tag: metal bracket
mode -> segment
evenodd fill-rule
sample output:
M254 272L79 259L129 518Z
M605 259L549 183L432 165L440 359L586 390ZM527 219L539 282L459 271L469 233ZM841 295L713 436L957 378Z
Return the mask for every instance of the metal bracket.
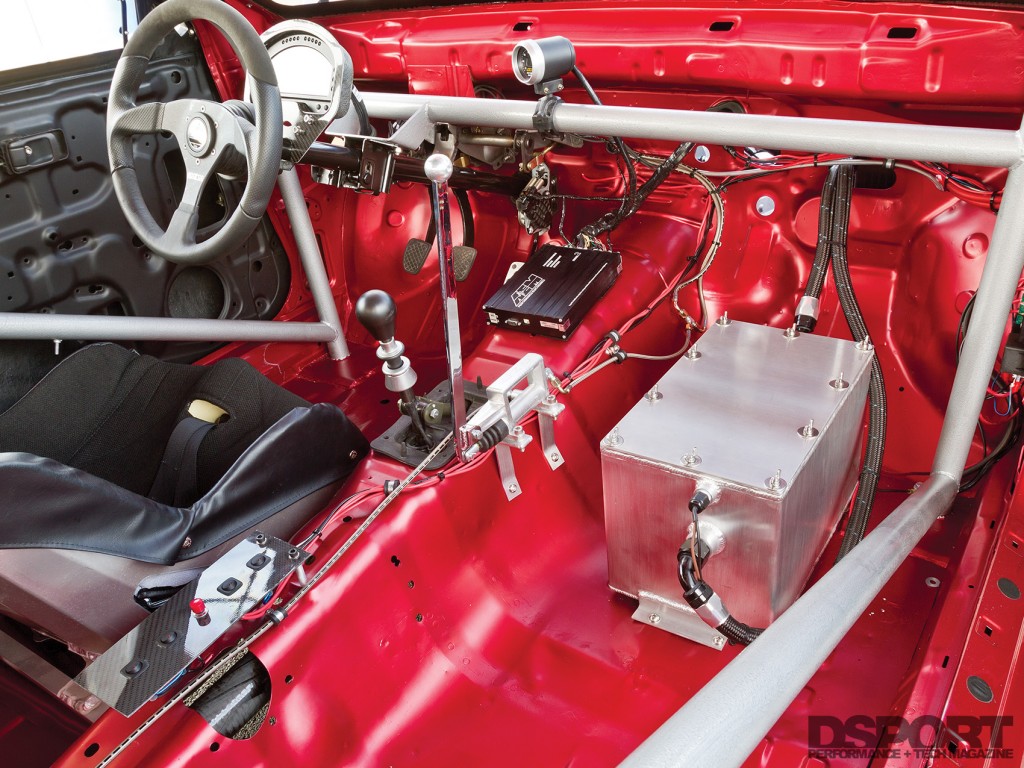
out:
M359 166L357 171L346 171L341 169L313 166L310 171L314 181L326 185L369 192L374 195L388 192L394 179L395 168L399 147L392 142L365 136L347 135L340 137L345 147L353 151L359 157Z
M556 444L554 434L554 421L566 407L558 402L554 394L548 394L543 402L535 408L538 414L538 423L542 448L546 460L552 470L556 469L564 463L564 458Z
M553 119L554 110L559 105L563 103L561 98L553 94L549 94L541 98L538 103L532 119L534 127L544 138L553 139L555 131Z
M436 126L429 116L428 105L423 105L395 130L390 137L390 141L407 150L418 150L424 142L433 138Z
M542 138L578 148L583 146L584 142L581 136L570 133L555 131L553 119L555 108L564 102L557 96L550 93L541 98L532 117L532 121L535 129Z
M495 447L503 487L510 501L521 493L521 487L516 478L510 449L514 447L522 452L534 439L518 423L532 412L537 412L541 444L545 458L552 470L559 468L565 461L555 442L553 422L565 409L548 390L543 357L535 353L528 353L486 388L487 401L475 411L461 431L465 443L469 446L465 453L466 461L487 448L480 443L482 436L495 425L504 424L508 434ZM525 388L518 388L525 381Z
M515 472L514 464L509 446L503 443L496 445L495 453L499 469L502 486L509 501L521 495L522 491Z

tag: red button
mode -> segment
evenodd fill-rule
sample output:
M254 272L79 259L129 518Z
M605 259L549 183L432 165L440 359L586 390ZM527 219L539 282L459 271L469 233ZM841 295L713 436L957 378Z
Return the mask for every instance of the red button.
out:
M191 610L196 616L200 616L206 614L206 609L204 601L200 598L196 597L191 600L189 604Z

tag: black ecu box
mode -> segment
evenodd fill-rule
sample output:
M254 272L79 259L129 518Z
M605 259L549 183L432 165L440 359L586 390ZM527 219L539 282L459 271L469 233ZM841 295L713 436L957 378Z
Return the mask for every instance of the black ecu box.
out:
M584 249L547 244L535 251L524 264L484 305L489 324L562 339L568 338L588 312L615 282L621 271L621 255L617 252Z

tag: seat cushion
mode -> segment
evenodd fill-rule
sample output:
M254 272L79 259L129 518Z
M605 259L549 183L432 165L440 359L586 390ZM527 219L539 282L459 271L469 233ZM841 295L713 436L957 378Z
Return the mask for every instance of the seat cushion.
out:
M231 359L206 367L164 363L107 343L85 348L66 359L0 418L0 548L56 548L98 552L153 563L171 564L198 556L313 493L345 479L369 449L366 439L338 408L329 404L312 405L274 385L243 361ZM184 505L147 497L175 423L186 416L188 401L199 396L228 411L229 419L208 432L198 451L200 497Z

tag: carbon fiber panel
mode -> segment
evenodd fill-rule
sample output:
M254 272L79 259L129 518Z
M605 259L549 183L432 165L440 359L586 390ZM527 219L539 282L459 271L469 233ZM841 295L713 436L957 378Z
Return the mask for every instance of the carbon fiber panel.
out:
M186 585L166 603L120 640L75 678L76 682L124 715L129 716L183 674L189 665L205 651L243 615L254 608L305 560L307 553L280 539L253 534L230 550L206 570L200 578ZM197 617L190 608L190 602L197 597L204 601L208 620Z

